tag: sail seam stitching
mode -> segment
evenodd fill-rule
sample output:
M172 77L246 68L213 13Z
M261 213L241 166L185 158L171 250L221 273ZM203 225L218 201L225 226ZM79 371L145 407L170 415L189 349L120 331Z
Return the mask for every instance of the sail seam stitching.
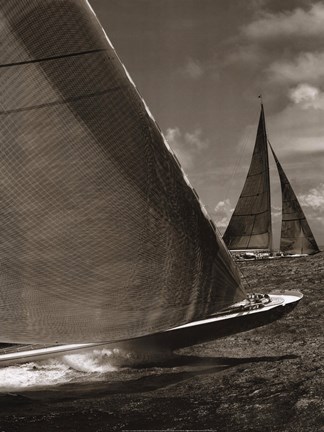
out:
M0 115L8 114L27 111L35 109L40 109L52 106L63 104L70 102L76 101L92 97L105 95L105 94L118 90L122 88L122 86L116 86L116 87L98 92L91 93L77 96L73 98L68 98L47 103L31 106L19 108L8 110L4 110L0 111Z
M36 63L50 61L59 59L84 55L92 54L104 51L106 51L106 49L101 48L103 49L99 49L84 51L73 53L64 54L60 55L42 58L17 62L10 63L0 64L0 68L10 67L23 65Z
M242 216L256 216L261 214L266 213L269 211L267 210L264 211L256 213L241 214L237 214L233 215L234 217L237 216L241 217Z

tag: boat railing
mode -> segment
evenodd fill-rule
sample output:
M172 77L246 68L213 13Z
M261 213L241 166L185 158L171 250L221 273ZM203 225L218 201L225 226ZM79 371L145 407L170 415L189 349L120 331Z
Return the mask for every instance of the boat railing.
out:
M0 355L3 354L7 354L25 351L32 351L38 349L46 348L51 346L53 345L46 344L24 345L20 345L17 344L3 348L0 348Z

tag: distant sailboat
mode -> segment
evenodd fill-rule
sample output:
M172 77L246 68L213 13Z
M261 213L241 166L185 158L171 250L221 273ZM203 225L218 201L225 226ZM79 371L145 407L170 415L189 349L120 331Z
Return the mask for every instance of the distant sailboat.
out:
M272 252L272 232L270 187L268 145L269 144L276 163L280 179L282 195L282 222L280 246L280 251L289 255L312 254L319 252L318 246L295 194L281 166L267 137L263 103L261 103L261 109L255 145L250 166L242 192L223 237L224 242L231 251L239 251Z
M0 366L108 344L149 348L157 345L175 348L214 339L269 323L291 310L303 296L299 293L247 295L234 262L187 178L86 0L8 0L1 2L0 105L0 197L0 341L18 345L0 352Z

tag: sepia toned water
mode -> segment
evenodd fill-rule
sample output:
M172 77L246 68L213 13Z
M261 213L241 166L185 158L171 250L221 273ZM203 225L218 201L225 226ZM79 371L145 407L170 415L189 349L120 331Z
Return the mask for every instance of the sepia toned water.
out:
M0 369L0 431L9 432L61 431L76 432L95 432L137 430L205 430L221 432L313 432L321 431L324 423L322 409L324 397L323 390L323 319L324 253L318 255L290 260L257 261L240 263L241 269L249 282L251 291L268 292L272 289L298 289L304 294L304 298L293 312L275 323L247 332L189 348L177 353L160 357L145 355L140 359L137 354L104 347L87 353L68 355L42 362L32 362Z

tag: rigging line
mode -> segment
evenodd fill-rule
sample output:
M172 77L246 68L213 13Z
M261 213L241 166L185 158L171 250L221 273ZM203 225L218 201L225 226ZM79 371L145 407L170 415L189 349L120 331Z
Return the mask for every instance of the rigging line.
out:
M243 140L243 144L241 147L242 150L241 151L239 154L238 158L237 158L235 163L233 169L230 179L228 188L226 192L227 192L226 195L227 198L234 178L235 177L239 166L241 165L241 161L245 152L247 145L247 144L249 141L249 137L247 131L246 133Z
M228 184L225 196L225 199L229 199L229 195L230 191L231 190L233 185L233 181L236 176L238 169L239 166L241 166L241 162L246 151L247 145L250 140L249 134L246 130L243 140L243 143L241 147L240 145L241 150L235 163ZM231 218L233 214L231 214L230 216L230 220Z
M65 58L78 56L92 54L105 51L107 50L103 48L100 49L98 49L83 51L78 52L59 55L47 57L42 58L10 63L0 64L0 68L12 67L17 66L36 63L50 61Z
M249 290L251 287L251 286L246 275L244 274L242 269L238 263L237 267L242 277L242 279L246 284Z

